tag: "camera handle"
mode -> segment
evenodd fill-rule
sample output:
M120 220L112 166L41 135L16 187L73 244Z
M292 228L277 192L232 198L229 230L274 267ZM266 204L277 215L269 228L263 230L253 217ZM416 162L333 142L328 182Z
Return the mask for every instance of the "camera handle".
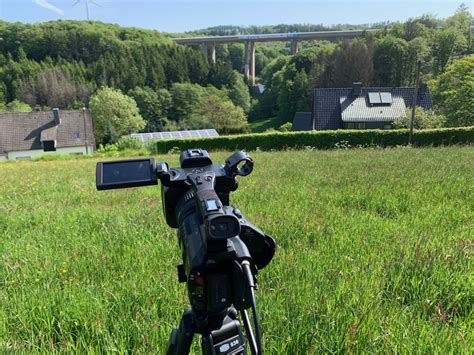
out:
M204 172L196 171L187 176L186 182L193 190L198 202L200 212L203 219L212 214L223 214L223 206L214 188L215 184L215 173L211 171Z

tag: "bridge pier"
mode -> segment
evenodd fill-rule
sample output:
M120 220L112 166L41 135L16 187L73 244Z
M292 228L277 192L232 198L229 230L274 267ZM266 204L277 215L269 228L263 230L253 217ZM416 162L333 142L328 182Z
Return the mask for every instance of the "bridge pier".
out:
M255 42L251 42L250 51L250 75L251 77L252 85L255 85L256 68L255 53Z
M249 79L249 65L250 67L249 58L249 43L250 42L246 41L244 47L244 75L246 79Z
M211 53L210 55L211 63L214 64L216 63L216 49L215 44L212 44L211 47Z
M216 48L214 43L203 42L203 51L207 62L209 63L209 61L213 64L217 63L216 62Z
M297 54L299 50L298 45L298 41L296 39L292 39L291 42L290 49L291 55L293 55Z
M272 41L286 42L290 41L290 51L292 55L298 54L298 42L310 40L327 40L331 41L354 38L361 36L365 33L375 31L369 28L369 30L327 31L313 32L291 33L278 33L268 34L246 35L219 36L186 38L175 38L171 39L176 43L185 44L202 44L206 60L213 63L216 63L216 51L215 47L216 43L244 43L245 47L243 69L244 74L247 79L252 79L252 83L255 83L255 46L256 42L274 42ZM471 26L471 32L474 32L474 26Z
M247 80L251 80L253 85L255 85L256 67L255 62L256 64L255 57L255 42L253 41L247 41L245 42L244 53L244 75Z

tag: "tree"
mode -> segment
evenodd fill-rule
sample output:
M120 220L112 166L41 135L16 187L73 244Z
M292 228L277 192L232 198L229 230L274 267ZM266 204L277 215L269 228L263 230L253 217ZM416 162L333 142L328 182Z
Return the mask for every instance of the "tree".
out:
M220 89L226 87L232 87L235 81L235 73L230 63L220 62L215 63L217 64L212 65L209 71L208 78L208 83Z
M188 119L190 117L195 113L196 107L204 93L204 91L202 87L196 84L184 83L176 83L171 86L170 92L172 97L173 106L170 113L170 117L177 122Z
M195 114L199 114L198 109L203 98L207 96L214 96L219 98L224 101L228 101L229 99L227 90L225 89L220 90L213 86L203 87L197 84L183 83L174 83L170 90L172 97L173 106L171 108L169 117L181 127L185 128L192 117L194 121L198 120Z
M23 101L31 105L37 104L53 108L71 108L76 101L80 99L85 100L89 97L89 90L88 86L75 82L68 71L63 71L57 66L51 69L44 69L34 78L23 80L20 81L20 96Z
M146 123L140 115L135 101L130 97L125 95L119 90L106 87L101 87L90 100L89 105L93 117L96 141L103 143L111 143L115 142L123 135L140 131L145 127Z
M361 82L365 85L370 85L373 80L374 72L372 54L366 44L363 41L357 40L350 42L343 42L340 48L334 52L332 60L335 65L331 68L335 71L332 74L334 87L344 87L351 86L354 81Z
M4 104L6 102L7 94L7 89L5 83L1 82L0 83L0 103Z
M427 39L423 37L417 37L408 42L408 47L407 58L405 67L405 71L407 76L406 84L415 86L416 74L416 63L421 60L421 73L429 73L432 65L431 55L430 51L430 47Z
M332 73L334 72L335 66L333 61L334 53L337 49L335 44L331 43L323 46L319 46L317 51L314 56L312 60L312 64L311 69L309 73L309 80L312 87L328 87L332 86L332 80L333 82Z
M465 37L459 29L453 28L447 28L435 32L433 49L434 57L434 70L435 74L443 72L448 64L456 57L466 50L468 45Z
M0 105L0 111L13 112L31 112L32 108L27 104L18 100L13 100L13 101L1 107L3 105Z
M239 43L232 43L228 45L228 48L229 58L232 64L232 67L234 70L241 71L243 67L244 57L244 45ZM258 55L256 57L257 61L260 56L260 54L256 54Z
M463 3L458 8L456 12L453 16L448 17L445 22L446 22L447 27L452 27L458 29L468 39L470 35L470 27L472 20L472 16L470 12L468 7Z
M242 108L236 106L229 100L224 100L220 97L216 95L209 95L202 98L197 110L197 114L207 118L214 128L221 132L229 133L244 132L248 130L247 121L245 114Z
M434 90L434 98L445 115L447 120L446 125L454 127L461 126L474 126L474 111L473 107L474 97L474 53L459 60L448 66L446 71L436 80Z
M161 131L165 130L168 123L167 117L172 105L172 95L165 89L160 89L156 91L148 87L137 87L129 91L129 96L133 97L139 109L141 116L146 120L146 126L145 130L149 132Z
M310 91L309 87L307 73L303 70L297 71L294 64L290 64L283 70L277 73L277 76L274 80L274 87L277 91L278 99L277 103L278 107L278 116L288 121L292 119L295 113L299 111L307 111L309 108L309 95Z
M374 54L374 64L377 80L377 84L381 86L403 86L407 77L406 72L406 68L408 52L408 43L403 39L394 37L390 35L383 37L377 41Z
M237 106L241 107L244 111L244 112L248 113L250 108L250 96L249 89L247 85L244 81L243 75L238 73L234 70L234 77L233 82L231 86L227 88L229 97L232 102Z

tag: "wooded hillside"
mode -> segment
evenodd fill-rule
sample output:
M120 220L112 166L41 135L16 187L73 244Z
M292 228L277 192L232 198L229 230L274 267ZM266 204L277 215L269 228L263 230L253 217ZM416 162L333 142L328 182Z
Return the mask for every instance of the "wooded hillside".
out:
M473 92L464 89L455 99L445 93L458 85L454 82L439 81L447 70L451 72L450 79L459 73L467 73L464 80L468 80L472 63L472 38L470 33L471 15L468 9L462 6L454 15L444 20L426 16L399 23L378 24L379 30L356 40L334 43L321 41L301 42L299 54L289 56L288 44L280 43L258 44L256 58L257 81L267 88L261 95L247 83L242 74L244 51L244 44L223 44L217 46L217 64L209 64L200 47L177 45L170 40L172 36L160 32L87 21L58 21L34 24L11 23L0 21L0 110L28 111L34 109L77 108L89 105L90 98L101 86L116 90L133 98L144 121L144 131L217 127L224 132L240 132L248 130L246 121L278 116L279 122L290 121L296 111L309 110L313 87L344 87L361 80L364 85L389 86L410 86L414 84L416 60L422 60L422 80L430 84L439 112L449 117L457 106L454 102L472 99ZM320 25L278 25L246 27L224 26L192 32L185 35L224 35L229 34L315 31L328 29ZM472 113L464 109L465 118L450 120L458 124L474 124ZM329 29L364 29L368 25L340 25ZM110 93L103 97L119 97ZM465 61L455 62L465 56Z

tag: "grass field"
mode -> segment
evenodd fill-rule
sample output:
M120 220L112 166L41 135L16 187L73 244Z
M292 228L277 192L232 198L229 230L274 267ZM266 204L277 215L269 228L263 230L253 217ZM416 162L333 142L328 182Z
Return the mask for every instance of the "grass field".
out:
M251 221L276 239L279 248L272 263L259 274L260 289L257 298L262 323L264 350L268 354L369 353L472 353L474 348L474 283L472 258L474 250L474 149L467 146L431 149L383 149L253 153L255 168L253 175L240 179L241 185L231 200ZM163 352L172 327L176 325L188 302L184 285L178 283L175 265L181 262L175 231L166 226L162 212L159 187L99 192L95 190L95 160L8 163L0 164L0 352ZM176 166L179 155L158 156ZM228 153L214 153L213 160L222 162Z

